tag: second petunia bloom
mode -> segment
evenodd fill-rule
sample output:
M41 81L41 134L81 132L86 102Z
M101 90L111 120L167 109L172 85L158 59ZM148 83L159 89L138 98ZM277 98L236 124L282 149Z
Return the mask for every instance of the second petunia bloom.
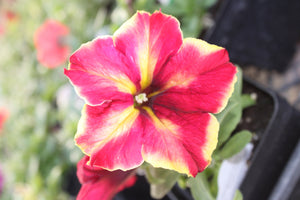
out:
M192 176L205 169L211 161L211 155L217 144L219 124L215 117L210 113L218 113L226 106L227 102L233 91L235 81L236 67L229 60L227 51L223 48L209 44L202 40L191 38L183 39L178 22L174 17L164 14L159 11L152 14L145 12L138 12L118 29L113 36L101 36L92 41L81 46L70 58L70 66L65 71L78 94L86 101L75 137L76 143L86 155L90 156L89 165L103 168L107 170L128 170L138 167L145 161L154 166L173 170Z
M112 172L104 170L100 168L88 166L87 164L89 161L89 157L85 156L78 162L77 167L77 176L79 180L82 185L76 199L79 200L110 200L119 192L126 188L133 186L135 183L137 178L135 175L135 170L129 170L125 172L120 170L117 170Z

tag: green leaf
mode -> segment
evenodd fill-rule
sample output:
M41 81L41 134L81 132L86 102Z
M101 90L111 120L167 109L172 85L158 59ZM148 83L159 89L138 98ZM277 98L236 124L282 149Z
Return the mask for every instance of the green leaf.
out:
M204 0L204 4L205 8L208 8L214 5L215 3L216 5L217 0Z
M242 69L237 66L237 75L236 73L237 78L237 82L236 82L234 87L234 91L232 95L233 96L239 96L237 97L241 96L242 90L242 88L243 84L242 86L243 80L242 73Z
M247 94L243 94L241 97L241 101L242 107L243 109L251 106L256 104L256 100L255 99L250 96L252 95Z
M220 124L220 128L218 138L218 146L220 146L229 138L231 134L238 124L241 118L242 114L241 92L242 90L242 74L241 69L238 68L237 78L237 82L236 82L234 87L234 91L230 99L229 100L227 105L223 111L218 114L215 115L218 120Z
M229 101L229 105L220 113L217 116L218 121L219 119L220 125L220 126L218 138L218 146L221 146L230 136L238 124L241 118L242 114L242 108L240 102L233 99Z
M244 130L242 131L241 131L232 136L230 139L224 146L219 153L219 156L224 159L229 158L241 151L251 140L252 136L251 132L247 131L248 130Z
M187 185L187 176L183 175L180 175L180 176L177 181L178 186L182 188L182 189L186 189Z
M145 165L146 167L145 166L146 177L150 184L150 193L152 197L156 199L160 199L164 197L172 188L180 177L180 174L174 171L160 168L155 168L150 165Z
M233 200L243 200L243 196L240 190L237 190L236 192Z
M216 165L212 168L213 172L213 173L209 180L210 180L210 189L212 196L217 197L218 191L218 178L220 166L219 164L214 164Z
M190 178L187 183L191 190L192 196L193 196L195 200L214 200L213 196L211 195L207 181L205 176L203 173L199 173L195 178Z

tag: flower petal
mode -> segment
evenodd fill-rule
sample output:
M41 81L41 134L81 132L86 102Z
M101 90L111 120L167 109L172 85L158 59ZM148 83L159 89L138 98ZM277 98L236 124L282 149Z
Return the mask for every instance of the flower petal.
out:
M82 112L82 116L79 122L78 129L75 138L76 143L86 155L90 155L90 166L97 166L111 171L118 169L127 170L132 169L142 164L143 160L141 154L141 148L142 144L141 137L143 130L139 115L139 111L131 104L127 103L113 102L109 102L99 106L93 106L85 105L85 106Z
M124 171L118 170L112 172L99 168L93 168L87 164L89 160L89 156L86 156L78 162L77 167L77 175L79 180L83 184L77 197L77 200L108 200L112 199L115 194L124 189L132 186L135 182L135 170Z
M89 156L84 156L77 164L77 177L79 181L81 184L85 184L92 181L96 181L102 176L106 175L109 171L103 169L98 167L90 167L92 166L88 165L88 162L90 158Z
M217 144L217 140L219 125L215 117L210 114L198 112L196 113L183 113L160 106L154 106L153 112L150 108L144 107L147 113L150 117L144 119L147 124L145 127L145 133L142 151L142 155L145 161L151 164L155 167L159 167L174 170L195 177L197 173L203 171L209 164L211 160L211 155Z
M139 87L139 72L129 68L130 65L127 59L119 52L114 48L112 37L106 36L93 40L93 41L81 46L71 57L69 70L65 70L65 74L69 77L77 92L89 105L101 105L104 101L115 100L128 100L136 91L137 87Z
M158 73L163 65L170 56L176 53L182 44L182 35L179 26L179 22L174 17L157 12L156 12L151 15L146 12L138 12L120 27L114 34L114 41L117 49L125 54L129 58L131 58L136 65L135 67L140 70L141 76L141 82L140 82L142 90L146 88L151 84L153 76Z
M227 102L233 91L236 78L236 67L229 62L228 54L226 50L217 46L208 44L204 41L196 39L189 38L184 40L183 46L177 54L171 58L164 68L154 79L152 87L159 88L160 92L157 96L152 98L154 104L163 105L170 108L189 112L202 110L206 112L217 113L221 111L226 106Z

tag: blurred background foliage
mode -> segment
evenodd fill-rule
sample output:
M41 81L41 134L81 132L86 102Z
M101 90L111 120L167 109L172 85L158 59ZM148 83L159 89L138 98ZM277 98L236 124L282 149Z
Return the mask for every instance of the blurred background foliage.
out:
M63 74L63 68L68 67L68 61L63 65L53 69L46 68L37 61L33 38L35 30L47 19L53 19L61 22L70 28L70 35L68 41L73 53L81 44L93 39L98 35L111 34L126 20L138 10L145 10L151 12L161 9L165 13L173 15L180 20L184 37L199 37L204 28L210 27L212 23L208 9L215 4L216 0L126 0L77 0L69 1L53 0L49 1L43 0L2 0L0 4L0 23L3 30L0 36L0 55L1 59L0 70L0 107L5 107L10 113L0 136L0 166L4 175L5 183L1 199L40 199L73 199L75 194L69 189L73 187L68 180L69 174L75 171L76 164L83 155L75 145L73 139L83 103L77 97L67 79ZM7 18L6 12L9 12L11 17Z

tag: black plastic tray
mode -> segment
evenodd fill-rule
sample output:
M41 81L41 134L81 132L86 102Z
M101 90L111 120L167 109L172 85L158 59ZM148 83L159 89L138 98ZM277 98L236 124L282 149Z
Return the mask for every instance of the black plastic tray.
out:
M264 131L258 132L258 139L256 147L253 152L253 155L249 162L249 168L240 188L243 194L245 200L267 200L272 190L273 189L298 142L300 134L300 113L288 104L287 101L271 90L268 90L246 78L245 84L243 88L252 87L252 90L258 90L263 92L265 96L271 100L273 109L271 113L264 113L264 107L260 108L257 112L255 121L264 121L268 118L264 114L271 114L271 117Z

